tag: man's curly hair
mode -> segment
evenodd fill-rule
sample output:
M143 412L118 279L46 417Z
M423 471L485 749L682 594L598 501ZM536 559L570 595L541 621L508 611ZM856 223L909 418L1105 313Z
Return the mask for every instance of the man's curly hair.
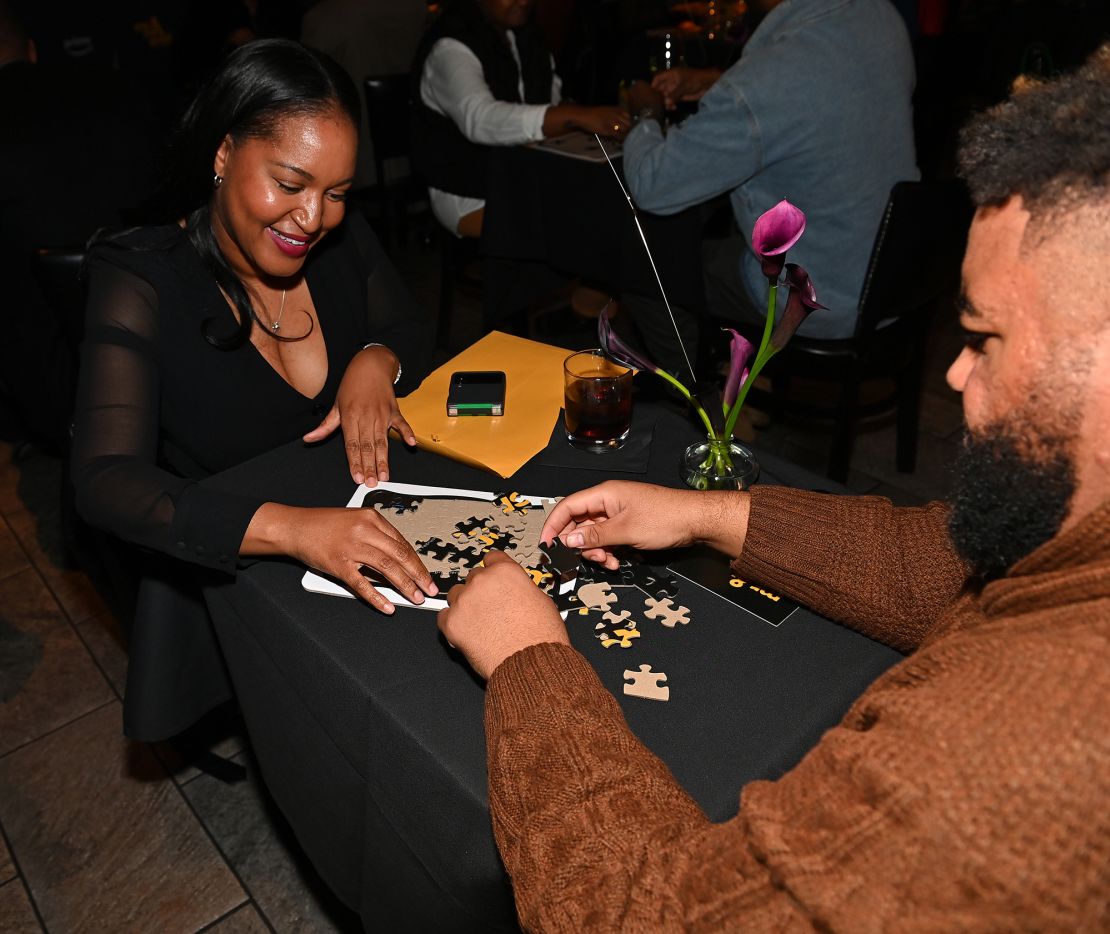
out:
M999 204L1013 195L1020 195L1027 208L1035 214L1065 207L1077 200L1099 199L1110 193L1110 43L1105 43L1075 72L1051 81L1016 86L1008 100L974 117L960 133L959 173L967 182L975 205Z

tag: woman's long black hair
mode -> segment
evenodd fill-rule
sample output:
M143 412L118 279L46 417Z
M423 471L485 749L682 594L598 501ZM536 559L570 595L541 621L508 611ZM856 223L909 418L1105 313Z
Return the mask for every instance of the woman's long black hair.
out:
M199 92L182 117L171 145L168 178L158 205L163 220L171 222L186 218L186 235L238 312L239 324L234 332L220 336L212 332L216 319L205 321L205 339L218 349L235 349L248 341L256 314L246 289L221 252L212 229L210 208L213 186L213 164L217 150L227 136L237 143L247 139L268 137L284 118L339 109L358 129L362 106L356 87L344 70L328 56L290 40L269 39L252 42L235 50Z

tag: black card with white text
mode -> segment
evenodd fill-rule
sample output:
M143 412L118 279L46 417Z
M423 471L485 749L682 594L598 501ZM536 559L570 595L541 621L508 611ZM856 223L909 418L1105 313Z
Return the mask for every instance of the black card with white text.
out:
M779 626L798 608L798 604L786 597L764 588L757 582L741 578L732 571L727 557L709 548L699 548L682 552L681 556L670 562L667 568L672 572L727 600L773 626Z

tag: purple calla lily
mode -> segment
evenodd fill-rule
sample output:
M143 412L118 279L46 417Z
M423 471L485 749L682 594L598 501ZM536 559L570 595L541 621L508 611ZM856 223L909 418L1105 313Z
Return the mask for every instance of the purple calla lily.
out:
M786 273L785 281L789 288L789 293L786 308L782 317L771 335L770 344L774 351L779 351L784 347L812 311L827 308L817 300L815 289L808 273L804 268L796 264L785 264Z
M754 345L735 329L728 328L732 335L730 353L730 369L723 392L722 402L726 412L735 400L740 389L746 381L749 375L749 369L746 364L756 349Z
M609 305L606 305L598 319L598 335L601 348L606 355L619 364L634 369L652 372L658 372L659 368L653 363L630 348L618 337L612 327L609 315Z
M806 220L803 211L784 199L762 215L756 220L752 232L751 245L753 250L760 258L764 275L774 282L782 271L786 253L800 238L804 232Z

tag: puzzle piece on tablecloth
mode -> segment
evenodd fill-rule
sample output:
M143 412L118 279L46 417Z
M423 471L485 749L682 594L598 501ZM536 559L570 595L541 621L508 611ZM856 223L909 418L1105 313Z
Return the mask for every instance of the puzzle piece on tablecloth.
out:
M612 591L608 583L591 583L578 588L576 595L583 606L608 609L617 601L618 595Z
M510 515L514 513L527 514L529 508L533 506L532 502L521 497L519 493L514 491L504 494L500 494L494 497L495 504L501 508L502 512L506 515Z
M682 606L677 606L669 599L657 599L649 597L645 602L646 609L644 615L649 619L658 619L662 625L672 629L679 622L684 625L690 623L689 608Z
M626 609L622 609L618 613L608 609L602 616L611 626L616 627L633 629L637 628L637 623L632 618L631 612ZM632 619L631 623L627 622Z
M631 564L631 583L643 591L650 597L660 600L674 596L678 591L679 584L677 578L663 572L658 572L648 565L637 562Z
M614 645L618 645L623 649L631 648L632 644L630 640L641 637L641 633L635 629L616 629L598 634L601 643L604 648L608 648Z
M669 686L660 684L668 679L665 672L653 672L650 665L642 664L637 671L625 670L623 676L626 680L623 689L624 694L641 698L662 701L669 701Z

